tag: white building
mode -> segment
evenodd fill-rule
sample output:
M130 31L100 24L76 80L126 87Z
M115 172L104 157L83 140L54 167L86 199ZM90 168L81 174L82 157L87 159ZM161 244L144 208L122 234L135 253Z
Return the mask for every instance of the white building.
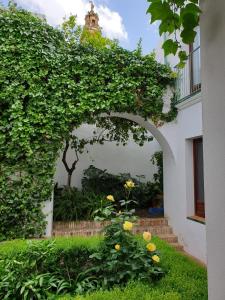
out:
M168 218L170 224L177 235L180 243L184 246L185 251L206 263L206 240L205 217L204 195L203 152L202 108L201 79L200 46L200 31L199 29L195 42L185 49L189 55L185 68L179 71L177 82L178 98L178 114L177 119L173 122L165 125L160 130L163 134L173 152L174 157L174 161L168 165L168 157L164 156L165 164L165 176L164 180L165 188L164 192L165 198L164 202L165 210L165 214ZM176 70L176 65L179 61L173 56L164 58L161 51L156 51L156 56L159 61L163 63L167 63Z

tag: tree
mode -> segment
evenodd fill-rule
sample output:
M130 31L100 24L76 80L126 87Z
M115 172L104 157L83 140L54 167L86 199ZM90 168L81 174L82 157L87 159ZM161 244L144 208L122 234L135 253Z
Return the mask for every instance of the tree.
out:
M149 4L149 7L147 11L151 16L151 23L158 21L160 22L159 29L159 34L161 35L164 33L168 35L162 47L166 56L170 54L176 55L177 53L180 60L179 66L183 67L185 62L187 58L187 54L182 48L182 43L187 44L193 43L196 35L196 31L195 29L199 23L199 18L201 11L198 4L198 0L148 0Z

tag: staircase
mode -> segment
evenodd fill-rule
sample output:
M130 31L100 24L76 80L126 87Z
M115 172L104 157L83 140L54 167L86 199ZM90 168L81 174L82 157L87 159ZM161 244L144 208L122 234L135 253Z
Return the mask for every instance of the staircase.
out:
M175 248L177 250L182 252L183 248L178 242L178 238L173 233L172 228L168 224L168 220L165 218L140 218L137 222L132 231L136 234L141 233L145 231L149 231L153 235L157 236L161 239L165 241ZM81 221L79 222L54 222L53 229L53 236L91 236L101 234L102 229L106 225L110 223L108 222Z

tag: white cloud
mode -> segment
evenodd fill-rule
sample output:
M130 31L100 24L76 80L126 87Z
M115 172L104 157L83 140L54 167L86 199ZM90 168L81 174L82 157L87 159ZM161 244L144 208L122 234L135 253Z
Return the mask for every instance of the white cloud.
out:
M128 37L128 35L123 24L123 22L122 18L119 14L119 13L111 11L107 6L100 5L97 9L98 15L99 13L100 22L99 22L106 36L107 36L112 39L114 38L119 39L125 39L125 41Z
M71 14L77 15L78 21L79 24L84 25L84 18L88 10L90 10L90 5L88 0L15 0L19 5L29 10L40 13L45 15L49 23L54 26L58 25L62 23L65 16L69 16ZM123 23L123 20L119 13L111 10L105 5L97 5L96 10L99 16L100 22L103 32L107 37L111 38L115 38L121 40L125 40L129 37ZM102 0L104 3L106 2Z

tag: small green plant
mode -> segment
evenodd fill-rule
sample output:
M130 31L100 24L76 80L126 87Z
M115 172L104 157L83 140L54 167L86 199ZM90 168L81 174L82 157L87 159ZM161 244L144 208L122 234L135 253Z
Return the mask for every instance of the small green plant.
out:
M24 300L37 299L47 299L49 292L54 292L55 294L59 294L69 290L71 287L70 282L65 280L56 270L51 273L47 271L55 259L56 249L54 246L54 242L47 242L45 241L41 243L33 243L31 242L27 250L17 255L17 257L9 257L0 261L0 299L20 299Z

